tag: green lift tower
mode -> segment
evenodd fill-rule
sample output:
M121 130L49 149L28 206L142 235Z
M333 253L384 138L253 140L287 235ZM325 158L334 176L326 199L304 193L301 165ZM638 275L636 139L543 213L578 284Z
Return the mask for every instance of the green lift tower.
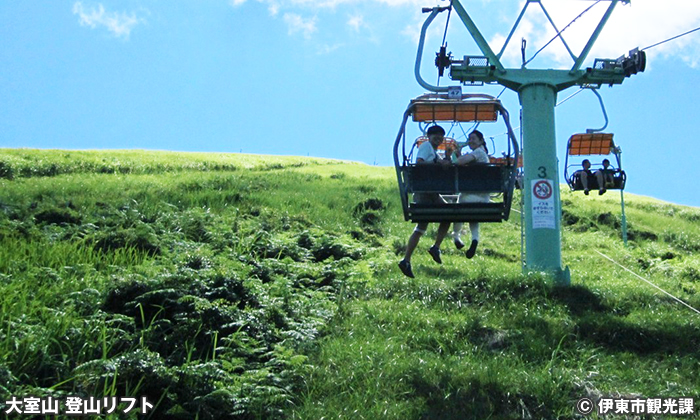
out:
M593 67L582 68L583 63L618 2L629 3L629 0L607 0L610 4L579 56L573 53L540 0L527 0L500 52L496 54L489 45L459 0L452 0L450 7L439 7L423 10L431 13L424 24L419 51L421 55L426 29L435 16L445 10L454 10L468 30L481 52L481 56L466 56L460 60L455 60L442 48L435 62L441 72L449 66L451 79L466 85L486 83L500 84L518 94L522 110L522 125L524 172L523 192L524 197L525 247L525 272L546 272L553 276L555 283L565 285L571 283L568 267L562 269L561 244L561 206L555 130L555 105L558 92L573 86L577 86L597 89L603 85L621 84L625 78L644 70L646 60L644 52L635 49L626 56L616 59L595 59ZM529 69L524 59L521 68L505 68L501 62L501 57L530 4L539 5L573 60L573 66L569 69ZM431 91L448 92L450 87L431 86L420 78L417 59L416 74L419 84Z

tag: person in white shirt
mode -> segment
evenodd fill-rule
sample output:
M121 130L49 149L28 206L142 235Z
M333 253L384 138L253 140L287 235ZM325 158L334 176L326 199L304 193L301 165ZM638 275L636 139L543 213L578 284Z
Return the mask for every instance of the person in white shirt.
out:
M428 137L429 141L424 142L419 146L416 158L416 165L430 164L447 166L452 164L449 159L442 159L437 155L436 150L440 144L444 141L445 130L441 127L437 125L430 126L426 133ZM403 274L411 278L414 277L410 261L411 257L419 242L421 237L426 231L428 223L418 223L410 237L407 246L404 258L398 264L399 267ZM428 251L435 262L441 264L440 247L442 241L449 231L450 222L442 222L439 226L435 243ZM415 193L414 197L415 203L444 203L444 199L438 193Z
M469 135L467 144L472 152L458 156L456 164L460 165L466 165L476 163L490 163L488 152L483 134L479 130L474 130ZM469 222L472 240L469 248L466 252L466 258L472 258L475 254L479 240L479 223L475 222ZM489 193L462 193L459 197L459 203L476 202L482 202L486 203L490 202L490 197ZM455 245L459 250L465 246L461 239L461 234L463 223L454 223L453 228L453 237Z

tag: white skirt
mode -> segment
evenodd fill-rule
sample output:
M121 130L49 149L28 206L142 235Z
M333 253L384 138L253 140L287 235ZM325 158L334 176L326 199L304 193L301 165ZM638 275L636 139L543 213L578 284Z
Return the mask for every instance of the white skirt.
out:
M463 203L475 202L476 203L486 203L490 202L490 193L468 193L466 194L460 194L458 202Z

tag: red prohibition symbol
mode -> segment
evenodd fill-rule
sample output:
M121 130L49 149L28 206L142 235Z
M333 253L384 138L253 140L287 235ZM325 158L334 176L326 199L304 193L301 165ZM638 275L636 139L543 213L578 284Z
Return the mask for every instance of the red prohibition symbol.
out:
M538 199L545 200L552 196L553 190L551 186L547 180L541 180L536 182L533 188L533 193Z

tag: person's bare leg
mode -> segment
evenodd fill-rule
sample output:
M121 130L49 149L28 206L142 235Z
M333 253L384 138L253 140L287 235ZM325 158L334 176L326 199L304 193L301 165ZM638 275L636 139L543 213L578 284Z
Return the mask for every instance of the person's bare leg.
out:
M435 242L433 246L439 249L441 245L442 242L449 232L450 222L442 222L439 226Z
M404 258L404 261L410 262L412 255L416 248L422 236L424 231L418 230L418 226L413 232L409 238Z
M403 274L410 278L414 278L410 261L411 257L417 246L419 242L421 237L425 231L427 227L427 223L421 223L416 226L413 232L409 238L405 254L404 259L399 262L398 265Z

